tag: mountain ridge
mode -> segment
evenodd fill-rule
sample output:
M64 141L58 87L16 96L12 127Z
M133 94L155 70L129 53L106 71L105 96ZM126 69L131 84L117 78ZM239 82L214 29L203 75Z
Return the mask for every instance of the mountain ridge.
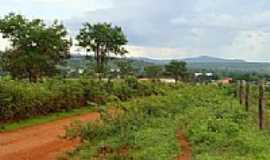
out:
M174 59L177 60L186 60L188 69L198 71L205 70L213 72L216 71L229 72L227 73L233 72L252 73L256 73L269 74L270 72L270 63L268 62L250 62L242 60L221 59L219 58L203 56L199 56L199 57L188 58L184 59ZM143 57L125 57L129 60L135 62L136 66L142 69L144 66L155 65L165 65L169 63L173 59L158 59ZM74 55L73 58L69 59L68 61L70 66L75 66L75 68L81 68L79 67L85 68L89 62L88 61L83 55ZM112 57L112 59L117 59L117 57ZM93 58L92 61L94 60Z
M166 64L170 62L171 60L175 60L184 61L188 63L247 63L247 61L239 59L230 59L220 58L208 56L199 56L197 57L185 58L179 59L181 58L171 59L158 59L143 57L129 57L129 59L136 60L138 60L150 63L159 64Z
M230 59L220 58L209 56L197 56L199 57L195 57L187 58L183 59L183 61L195 63L195 62L202 63L202 62L204 63L208 62L206 63L246 63L246 61L245 60L237 59Z

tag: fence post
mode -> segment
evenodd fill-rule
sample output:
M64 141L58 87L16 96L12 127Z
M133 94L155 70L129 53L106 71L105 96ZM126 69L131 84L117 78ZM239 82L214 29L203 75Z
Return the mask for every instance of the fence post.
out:
M234 98L237 98L238 96L238 83L236 81L233 86L234 88L234 93L233 94Z
M239 95L240 93L239 100L240 98L240 103L241 105L244 104L245 98L245 88L244 90L245 86L245 82L246 81L242 80L240 82L240 91Z
M245 99L245 103L246 111L249 111L250 103L250 86L249 82L246 82L246 88Z
M259 127L260 129L264 129L265 125L264 113L265 105L265 84L264 80L261 80L259 83Z
M236 98L241 98L240 97L240 89L241 81L239 80L237 80L236 87ZM239 99L239 100L240 100L241 99Z

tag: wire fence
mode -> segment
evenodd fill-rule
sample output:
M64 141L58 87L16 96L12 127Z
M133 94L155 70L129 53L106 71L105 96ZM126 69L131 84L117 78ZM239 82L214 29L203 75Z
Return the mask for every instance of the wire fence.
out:
M243 80L239 80L235 85L235 97L239 99L239 103L242 104L247 112L253 113L254 116L258 123L258 127L262 130L268 128L269 128L269 122L270 122L269 118L269 114L267 106L268 106L269 102L267 98L269 93L270 89L266 84L265 80L261 80L256 83L256 84Z

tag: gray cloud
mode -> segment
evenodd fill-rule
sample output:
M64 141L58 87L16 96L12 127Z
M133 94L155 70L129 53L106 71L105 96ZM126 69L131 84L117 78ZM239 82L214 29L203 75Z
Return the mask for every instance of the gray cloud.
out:
M255 1L247 0L105 0L101 1L97 0L91 0L91 3L85 0L78 0L78 3L73 0L68 1L60 0L55 1L47 0L30 0L36 3L57 3L60 7L63 2L67 9L58 11L62 13L61 14L73 15L74 11L79 11L72 17L64 20L72 35L76 35L82 23L87 22L97 23L98 22L110 22L116 25L122 26L129 39L129 46L131 53L138 54L142 56L150 56L156 58L167 58L202 55L207 55L228 58L242 58L254 61L266 61L270 60L270 47L267 46L270 44L270 0L259 0ZM90 5L88 11L84 11L88 8L81 5L75 5L83 10L74 9L70 14L68 14L70 8L74 8L72 4L83 4L97 4L92 10ZM18 3L18 0L10 0L14 3ZM46 11L44 15L50 14ZM108 6L103 8L100 6ZM84 12L84 14L79 13Z
M127 34L131 45L140 47L140 54L143 54L143 48L145 48L145 56L150 55L155 57L155 53L148 53L152 50L156 52L156 57L161 58L166 58L166 54L161 53L167 51L167 56L173 56L178 57L189 55L199 55L203 54L228 58L244 58L250 60L258 60L262 61L270 59L268 52L270 51L267 42L270 41L269 29L270 23L270 2L266 0L257 1L237 0L171 0L167 1L161 0L142 0L138 1L128 0L113 0L114 7L109 9L89 12L85 13L84 16L71 19L66 22L68 26L71 26L74 31L78 29L81 23L86 21L93 22L111 22L114 24L122 26ZM175 53L168 53L173 50ZM157 51L160 47L160 52Z

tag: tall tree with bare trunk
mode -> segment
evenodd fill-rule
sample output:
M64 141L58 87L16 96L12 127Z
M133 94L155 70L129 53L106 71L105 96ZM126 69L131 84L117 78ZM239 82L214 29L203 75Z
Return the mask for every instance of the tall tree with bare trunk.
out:
M101 23L95 24L93 25L89 23L85 23L76 38L78 42L78 45L86 49L87 52L94 52L94 56L96 61L96 73L101 74L104 72L106 62L107 62L110 53L114 54L115 55L124 55L128 52L127 51L123 46L127 44L127 39L124 33L123 32L121 27L115 26L110 25L112 24L105 23Z

